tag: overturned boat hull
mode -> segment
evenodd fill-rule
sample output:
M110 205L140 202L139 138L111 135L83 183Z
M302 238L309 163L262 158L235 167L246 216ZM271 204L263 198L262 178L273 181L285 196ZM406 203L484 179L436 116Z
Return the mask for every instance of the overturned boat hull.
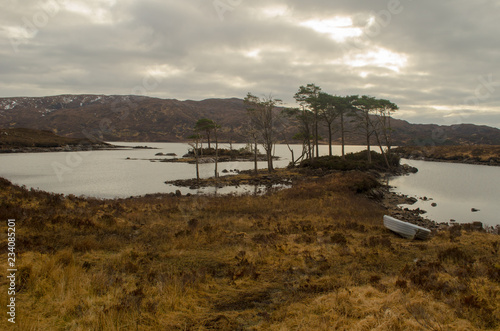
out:
M428 229L406 222L402 221L390 216L384 215L383 220L384 226L390 230L397 233L403 237L409 239L418 239L425 240L430 237L431 231Z

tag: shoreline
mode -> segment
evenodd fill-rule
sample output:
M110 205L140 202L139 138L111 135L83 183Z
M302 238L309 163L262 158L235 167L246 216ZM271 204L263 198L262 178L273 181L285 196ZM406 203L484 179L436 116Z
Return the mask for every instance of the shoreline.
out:
M376 199L383 207L387 209L388 215L400 220L420 226L424 227L432 231L432 235L434 235L440 231L452 231L451 229L459 230L486 232L486 233L500 235L500 225L492 226L485 225L480 221L467 223L451 222L439 222L421 216L427 213L419 208L411 209L408 207L403 208L399 206L400 204L413 205L418 199L403 194L399 194L391 191L391 187L381 183L382 185L375 193L371 193L370 197Z
M103 145L100 144L96 145L81 145L71 146L45 147L21 147L17 148L15 147L4 149L0 149L0 154L9 154L32 153L40 153L63 152L73 152L90 151L101 150L99 151L108 150L110 151L117 150L148 149L156 149L156 148L145 146L134 146L130 147L128 146L108 145Z
M493 234L500 234L500 224L495 227L491 226L485 226L482 222L462 223L438 222L434 220L423 217L426 212L419 208L413 209L406 207L405 208L398 206L403 204L412 205L418 200L403 194L399 194L391 191L391 187L383 183L382 179L388 176L401 176L415 172L415 168L406 165L402 165L391 173L369 171L377 180L380 186L365 193L366 197L377 202L380 205L387 210L387 215L394 217L400 220L430 229L434 236L437 231L448 230L451 228L473 231L482 231ZM334 171L323 173L320 171L311 171L307 174L301 173L297 168L295 173L285 168L279 168L271 174L261 169L256 176L252 170L246 170L233 175L222 176L217 179L213 177L198 180L194 179L165 181L165 183L179 187L199 188L204 187L222 187L231 186L238 187L242 185L246 185L265 186L271 188L279 185L283 185L284 189L291 188L301 182L320 178L338 172Z
M477 165L500 166L500 146L494 145L452 145L448 146L404 146L394 149L393 152L402 158L413 160L420 160L432 162L440 162L457 163Z
M423 161L430 162L451 163L459 164L478 165L487 166L500 167L500 163L494 162L485 162L466 159L464 160L453 160L436 158L426 157L420 156L422 157L415 157L410 155L410 156L402 154L399 154L400 157L406 159L410 160Z

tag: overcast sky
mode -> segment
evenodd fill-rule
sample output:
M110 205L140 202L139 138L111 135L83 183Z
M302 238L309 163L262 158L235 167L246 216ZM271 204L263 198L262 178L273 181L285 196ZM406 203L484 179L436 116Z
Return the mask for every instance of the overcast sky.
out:
M289 105L294 103L293 96L301 84L316 83L326 92L339 95L364 94L393 101L401 107L396 117L415 123L433 123L444 124L473 123L500 127L500 0L320 0L314 1L244 0L3 0L0 15L0 97L39 96L66 94L139 94L163 98L202 100L208 98L244 97L248 91L259 96L272 94Z

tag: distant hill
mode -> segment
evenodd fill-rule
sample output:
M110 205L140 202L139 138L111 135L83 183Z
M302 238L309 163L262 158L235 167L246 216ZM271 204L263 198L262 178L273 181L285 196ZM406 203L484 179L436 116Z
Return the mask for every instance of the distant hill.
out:
M82 138L98 138L106 141L169 142L186 141L188 136L192 134L192 128L199 118L209 118L215 120L221 127L219 136L222 141L246 142L245 129L248 125L246 109L242 99L209 99L201 101L184 101L137 96L73 95L59 95L61 96L0 98L0 128L28 128L51 131L65 137ZM394 145L429 144L433 145L476 144L500 145L500 130L491 127L466 124L447 126L411 124L406 121L393 119L392 124L394 131ZM356 133L351 123L346 126L350 132L347 137L348 144L365 144L362 135ZM291 137L298 131L293 126L286 125L282 131L282 138L292 142ZM337 144L340 140L338 132L334 138ZM321 135L326 138L328 133L323 129Z
M99 145L103 143L88 140L85 138L71 138L59 136L50 131L22 128L16 128L12 129L0 129L0 150L23 148L47 148L73 146L89 146L98 143Z

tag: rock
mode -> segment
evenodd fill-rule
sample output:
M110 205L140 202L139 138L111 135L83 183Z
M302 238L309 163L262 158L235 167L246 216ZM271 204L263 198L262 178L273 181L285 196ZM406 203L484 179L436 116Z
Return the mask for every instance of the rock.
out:
M477 212L481 210L475 208L471 208L471 212Z
M159 152L161 153L156 153L155 156L163 156L166 154Z
M204 158L199 158L198 161L199 165L200 164L215 163L215 159L211 158L207 158L203 157Z
M371 189L367 194L368 197L372 199L378 200L382 200L384 197L384 192L382 190L376 189Z
M176 190L175 192L175 196L180 197L182 196L182 194L180 190Z
M408 204L413 204L417 202L419 200L413 197L408 197L407 200Z
M431 205L432 207L436 207L437 205L437 203L432 203Z
M449 228L449 225L446 223L440 223L438 226L438 230L443 231L441 230L445 230Z
M482 222L476 221L472 223L472 226L473 230L477 231L481 231L483 230L483 226Z
M221 172L223 173L227 173L230 172L226 169L225 169Z
M418 171L418 169L407 164L403 164L402 166L401 164L401 170L405 173L417 173Z

